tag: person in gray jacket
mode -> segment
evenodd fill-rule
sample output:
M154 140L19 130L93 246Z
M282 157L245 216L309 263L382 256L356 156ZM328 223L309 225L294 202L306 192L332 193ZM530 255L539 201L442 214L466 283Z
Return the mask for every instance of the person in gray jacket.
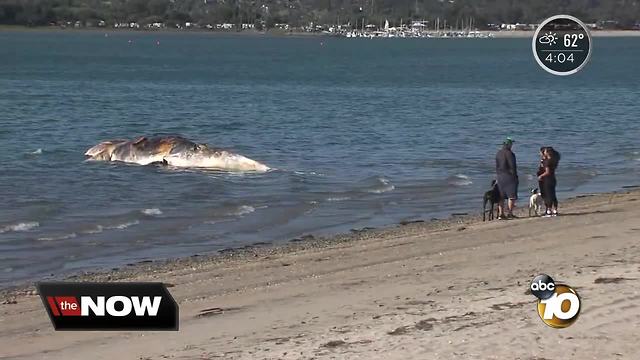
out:
M518 179L516 157L512 150L513 140L508 137L503 143L503 147L496 153L496 178L500 194L500 201L498 204L498 219L502 220L515 218L513 211L517 199L518 187ZM504 200L508 201L506 214L505 215Z

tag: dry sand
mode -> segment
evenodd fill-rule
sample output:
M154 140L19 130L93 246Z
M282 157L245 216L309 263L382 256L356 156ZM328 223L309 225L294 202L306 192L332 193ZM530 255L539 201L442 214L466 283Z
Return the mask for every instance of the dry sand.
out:
M640 324L639 290L640 277L638 237L640 233L640 191L578 198L564 205L562 216L555 218L530 218L482 223L472 219L436 224L427 223L363 232L350 241L337 240L320 246L302 246L296 251L267 251L237 260L195 259L157 266L145 265L93 279L153 280L174 284L169 289L180 304L180 332L54 332L38 296L23 291L4 293L0 307L0 357L19 359L435 359L638 359L640 348L636 338ZM571 327L559 331L541 323L535 310L535 298L526 294L530 280L543 272L578 289L583 302L580 319Z

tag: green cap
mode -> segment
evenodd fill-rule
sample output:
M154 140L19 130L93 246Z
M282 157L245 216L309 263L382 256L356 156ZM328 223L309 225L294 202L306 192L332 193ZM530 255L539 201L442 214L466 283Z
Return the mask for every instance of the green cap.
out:
M511 137L507 137L503 143L505 145L510 145L515 142Z

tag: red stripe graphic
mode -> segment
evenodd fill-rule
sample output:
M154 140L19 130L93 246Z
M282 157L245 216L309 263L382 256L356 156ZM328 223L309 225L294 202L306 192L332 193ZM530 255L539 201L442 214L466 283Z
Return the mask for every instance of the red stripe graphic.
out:
M47 300L50 308L55 316L60 316L60 314L56 305L53 297L49 296L47 296Z
M81 309L80 304L78 300L75 296L55 296L55 300L60 310L61 316L81 316Z

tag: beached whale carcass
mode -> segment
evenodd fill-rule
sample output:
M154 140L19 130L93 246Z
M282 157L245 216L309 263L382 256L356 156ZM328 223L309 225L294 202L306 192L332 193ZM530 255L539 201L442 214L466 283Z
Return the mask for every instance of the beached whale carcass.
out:
M160 163L177 167L189 167L208 168L235 171L268 171L269 167L261 163L243 156L222 149L212 148L205 144L196 143L179 136L157 136L153 137L140 137L133 140L125 140L121 139L104 141L92 147L85 152L85 156L89 159L104 161L118 161L143 165L154 163Z

